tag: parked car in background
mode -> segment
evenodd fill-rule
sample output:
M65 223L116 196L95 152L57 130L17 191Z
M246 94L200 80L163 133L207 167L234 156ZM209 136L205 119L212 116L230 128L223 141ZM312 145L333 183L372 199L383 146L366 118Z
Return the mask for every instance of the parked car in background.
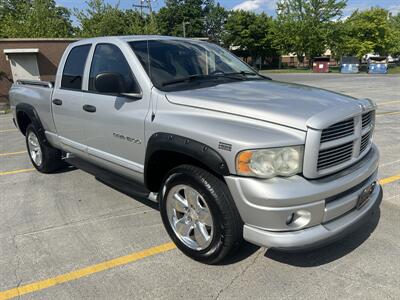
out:
M352 56L345 56L341 58L341 60L340 69L341 73L348 74L355 73L359 73L360 60L356 57Z
M83 39L68 46L59 65L55 83L39 81L19 81L9 90L14 121L24 136L31 162L38 171L45 173L55 172L62 166L63 158L82 160L121 178L141 196L158 201L161 215L166 230L179 249L192 258L207 263L217 263L234 251L243 239L257 245L283 250L311 249L330 243L348 234L368 219L381 201L381 189L377 179L379 152L372 139L374 129L376 104L369 99L358 99L312 87L273 81L261 75L223 48L206 42L172 37L148 36L127 36Z
M387 74L388 70L388 64L387 57L381 56L377 56L373 57L369 57L368 62L368 73L371 74Z
M328 57L315 57L313 61L313 72L318 73L329 73L330 69L330 58Z

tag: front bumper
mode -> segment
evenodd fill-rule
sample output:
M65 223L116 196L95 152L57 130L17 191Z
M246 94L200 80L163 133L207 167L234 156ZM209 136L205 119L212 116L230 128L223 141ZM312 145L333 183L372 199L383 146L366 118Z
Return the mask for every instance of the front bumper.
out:
M377 184L369 202L359 210L354 210L347 214L335 220L312 227L301 230L289 232L275 232L262 230L245 224L243 233L244 239L251 243L261 246L283 250L299 250L316 248L333 242L343 237L357 229L361 225L370 219L375 210L380 204L382 197L382 191L380 186Z
M374 207L380 203L381 193L380 185L376 185L367 203L361 209L356 209L357 200L362 190L376 181L379 156L378 149L374 145L368 154L359 162L351 167L331 176L313 180L309 180L299 176L288 178L275 178L268 180L230 176L225 177L227 183L240 214L245 224L243 233L244 239L252 243L270 248L291 249L297 249L312 248L321 244L327 243L338 238L355 229L358 224L367 219Z

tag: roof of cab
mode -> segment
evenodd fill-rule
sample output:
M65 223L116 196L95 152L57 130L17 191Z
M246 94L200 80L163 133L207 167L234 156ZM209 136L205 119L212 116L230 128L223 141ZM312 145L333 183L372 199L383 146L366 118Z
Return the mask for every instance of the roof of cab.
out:
M121 40L127 42L145 40L194 40L189 38L176 37L172 36L150 35L131 35L129 36L111 36L99 37L83 39L73 43L70 45L76 45L89 43L106 42L113 42L111 41Z

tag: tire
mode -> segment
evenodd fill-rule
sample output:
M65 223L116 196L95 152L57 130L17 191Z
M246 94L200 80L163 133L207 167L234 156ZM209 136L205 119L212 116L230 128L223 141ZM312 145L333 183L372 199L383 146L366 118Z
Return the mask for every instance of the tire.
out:
M238 248L242 240L243 224L226 184L220 179L201 168L189 165L181 165L171 170L166 176L159 194L160 211L163 223L169 235L176 245L183 253L191 258L206 264L217 264Z
M52 173L58 170L65 165L62 160L62 154L60 150L56 149L45 143L38 137L38 131L32 123L27 126L25 137L28 154L33 165L39 172L44 173Z

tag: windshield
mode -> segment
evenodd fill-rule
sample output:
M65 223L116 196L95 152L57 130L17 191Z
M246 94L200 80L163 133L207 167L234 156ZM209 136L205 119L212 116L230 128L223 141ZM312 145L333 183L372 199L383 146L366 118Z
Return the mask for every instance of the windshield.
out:
M166 91L195 88L213 85L240 80L253 80L262 78L255 71L229 52L219 46L205 42L184 40L147 40L143 41L135 41L129 43L131 47L140 61L153 83L158 89Z

